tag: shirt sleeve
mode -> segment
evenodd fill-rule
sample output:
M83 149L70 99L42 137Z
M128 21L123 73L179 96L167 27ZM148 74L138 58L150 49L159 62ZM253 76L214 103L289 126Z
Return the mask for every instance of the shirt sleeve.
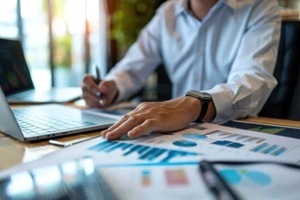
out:
M158 67L161 62L160 32L160 30L161 18L159 8L155 15L152 19L141 31L138 38L134 44L130 47L128 51L124 57L110 72L105 79L110 80L114 80L116 84L119 91L119 95L116 101L119 102L119 101L127 99L140 89L142 88L150 74Z
M216 123L227 121L232 119L243 118L249 116L256 116L262 108L277 83L273 73L275 66L278 50L280 35L281 22L278 5L275 3L269 3L273 1L259 1L260 3L253 8L253 11L250 17L247 29L244 34L243 38L230 72L226 83L217 85L211 89L206 91L212 95L216 107L217 115L213 122Z

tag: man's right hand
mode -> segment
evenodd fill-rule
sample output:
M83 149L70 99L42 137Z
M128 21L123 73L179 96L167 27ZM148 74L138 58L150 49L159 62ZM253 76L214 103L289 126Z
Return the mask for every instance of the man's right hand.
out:
M93 76L89 74L88 74L83 77L81 85L82 91L82 97L85 101L88 106L93 107L102 108L111 105L117 97L118 93L118 90L115 81L111 80L105 80L101 81L98 86ZM101 105L100 100L99 98L96 94L97 92L101 92L102 94L102 103Z

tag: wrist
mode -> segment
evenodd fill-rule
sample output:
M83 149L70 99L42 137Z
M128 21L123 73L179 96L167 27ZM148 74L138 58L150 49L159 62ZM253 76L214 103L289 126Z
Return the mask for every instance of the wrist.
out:
M189 113L191 113L191 118L190 122L195 122L198 118L202 108L202 104L196 99L192 97L188 96L185 97L186 101L186 104L189 105Z
M200 105L200 109L197 119L196 118L195 122L202 122L206 115L209 110L209 105L212 101L212 98L210 94L205 92L201 92L196 90L191 90L186 93L186 96L193 98L198 101Z

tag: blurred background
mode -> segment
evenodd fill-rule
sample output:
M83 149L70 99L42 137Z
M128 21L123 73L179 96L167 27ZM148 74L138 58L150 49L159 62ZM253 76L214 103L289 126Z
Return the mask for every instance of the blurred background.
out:
M49 0L0 0L0 37L11 38L17 38L21 40L25 52L25 56L29 66L36 88L44 88L70 86L80 86L82 76L86 73L93 73L96 65L100 67L103 76L121 59L128 48L134 41L142 27L150 20L158 6L166 0ZM154 74L149 79L145 88L137 94L144 100L164 100L170 98L171 85L164 71L163 66L160 66ZM284 17L288 17L299 18L300 0L278 0L281 7L284 12Z

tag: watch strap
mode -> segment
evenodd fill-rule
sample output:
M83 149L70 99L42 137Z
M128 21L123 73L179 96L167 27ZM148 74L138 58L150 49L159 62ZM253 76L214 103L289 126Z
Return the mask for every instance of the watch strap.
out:
M199 100L201 104L201 111L198 117L195 121L196 122L202 122L202 121L206 114L208 110L209 104L212 99L210 94L204 92L200 92L195 90L191 90L185 95L188 96L195 98Z
M202 122L202 121L206 114L208 110L209 101L208 101L201 99L200 100L200 101L202 105L201 111L198 117L195 121L196 122Z

